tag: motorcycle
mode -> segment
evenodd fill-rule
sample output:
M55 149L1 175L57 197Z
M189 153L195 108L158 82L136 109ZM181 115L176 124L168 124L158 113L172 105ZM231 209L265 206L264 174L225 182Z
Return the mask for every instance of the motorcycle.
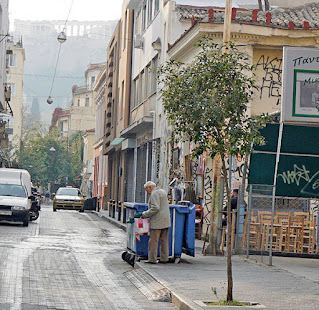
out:
M30 216L30 221L34 221L38 219L39 215L40 205L40 199L37 192L36 191L32 191L33 196L31 196L31 201Z
M39 215L39 211L36 200L34 203L33 201L30 209L30 221L34 221L38 219Z

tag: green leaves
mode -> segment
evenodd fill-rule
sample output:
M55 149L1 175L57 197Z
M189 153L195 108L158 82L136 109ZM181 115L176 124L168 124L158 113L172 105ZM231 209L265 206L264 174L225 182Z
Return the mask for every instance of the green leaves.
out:
M176 139L182 141L186 139L195 142L194 154L199 155L206 151L213 157L218 154L222 156L229 154L235 155L239 154L243 155L249 152L252 142L263 143L258 131L269 119L267 115L251 116L247 114L248 105L252 98L253 92L257 88L253 76L252 68L247 55L239 51L235 45L230 42L225 46L215 44L211 38L205 37L196 45L202 49L191 64L185 64L171 60L158 70L164 108L176 134ZM225 52L227 47L229 53Z
M67 138L61 138L58 131L54 130L50 133L39 131L33 129L27 131L24 136L21 146L21 148L16 154L16 160L20 168L26 169L30 172L33 182L40 182L44 187L49 183L65 184L66 180L66 177L68 177L70 185L79 186L80 178L83 167L82 160L82 140L81 133L76 133L72 135L68 142Z

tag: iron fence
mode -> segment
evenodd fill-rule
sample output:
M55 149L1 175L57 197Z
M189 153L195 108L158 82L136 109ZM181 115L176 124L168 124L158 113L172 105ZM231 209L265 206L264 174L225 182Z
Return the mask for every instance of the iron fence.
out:
M244 193L244 197L239 197L238 202L236 228L237 232L236 241L236 247L245 251L247 256L258 254L258 260L263 260L263 256L266 255L270 257L269 264L271 264L271 257L273 253L293 253L299 255L312 255L318 252L318 230L319 222L317 214L318 214L319 199L302 198L292 197L275 197L274 208L272 198L273 186L263 185L248 185L248 191L240 191L240 193ZM244 200L248 203L243 203Z

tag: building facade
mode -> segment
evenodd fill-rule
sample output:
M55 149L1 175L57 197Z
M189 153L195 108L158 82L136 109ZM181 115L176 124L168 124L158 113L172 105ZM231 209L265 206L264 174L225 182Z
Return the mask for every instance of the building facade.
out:
M93 183L93 172L94 154L93 145L94 143L95 129L90 129L92 130L87 130L82 134L83 142L83 167L82 180L81 189L82 193L86 195L86 197L90 198L92 197Z
M231 40L239 46L249 57L250 61L253 66L258 89L247 111L248 115L259 115L263 113L275 113L281 110L283 46L308 47L319 47L317 39L319 32L318 28L319 16L319 3L312 3L289 9L276 9L269 13L265 12L247 11L239 12L233 11L231 30ZM192 144L187 142L175 145L177 152L177 166L185 168L180 173L189 171L191 175L183 174L188 179L196 181L196 192L199 203L203 197L204 216L212 229L211 233L218 233L222 200L223 195L221 164L218 158L213 159L204 154L198 160L189 160L192 150ZM180 18L193 20L192 25L183 36L168 48L169 57L184 63L190 63L199 51L194 44L204 35L211 37L215 43L221 44L223 40L223 29L224 13L223 9L210 8L202 9L181 5L178 9L180 13ZM234 165L231 184L232 188L238 188L242 182L244 159L237 155ZM296 20L297 12L304 14ZM216 235L209 240L216 240ZM207 229L204 224L204 231ZM291 16L289 20L286 16Z
M94 159L93 168L94 166L92 196L98 198L99 208L102 208L105 203L104 195L105 189L107 186L107 164L107 157L103 153L103 142L105 123L106 96L106 79L107 67L105 66L103 70L99 74L96 80L94 88L94 100L96 120L95 129L95 135L93 148L94 150Z
M100 71L104 68L105 64L103 63L101 64L91 64L85 73L85 85L79 86L76 85L72 87L72 101L70 106L66 108L62 109L62 111L57 117L57 126L63 137L70 137L74 133L78 131L84 131L89 130L95 127L95 108L93 100L93 88L97 77Z
M7 80L6 85L10 90L11 96L10 103L9 103L12 110L12 116L9 120L9 142L13 148L17 150L20 148L22 133L23 100L23 79L24 69L25 55L25 51L22 44L22 39L15 43L11 40L7 42L7 64L6 62L7 70Z
M106 201L112 200L121 201L127 200L126 195L128 185L127 180L130 174L130 167L127 166L127 161L131 154L129 147L123 147L122 141L126 140L121 135L122 130L128 126L130 118L130 113L131 95L130 97L131 81L132 43L133 11L127 8L128 1L124 1L122 7L122 15L117 25L108 47L107 52L107 79L105 119L105 126L103 146L103 151L107 158L107 186L104 195Z
M8 113L10 110L7 103L10 95L6 88L7 76L6 60L7 42L8 33L9 29L8 0L0 0L0 167L4 165L9 165L9 161L4 151L4 149L8 148L8 119L9 121Z

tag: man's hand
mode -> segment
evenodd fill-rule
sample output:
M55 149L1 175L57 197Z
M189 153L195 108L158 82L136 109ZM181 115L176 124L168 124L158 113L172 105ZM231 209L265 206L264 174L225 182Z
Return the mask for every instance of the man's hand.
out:
M145 217L145 216L142 212L141 218L144 219Z

